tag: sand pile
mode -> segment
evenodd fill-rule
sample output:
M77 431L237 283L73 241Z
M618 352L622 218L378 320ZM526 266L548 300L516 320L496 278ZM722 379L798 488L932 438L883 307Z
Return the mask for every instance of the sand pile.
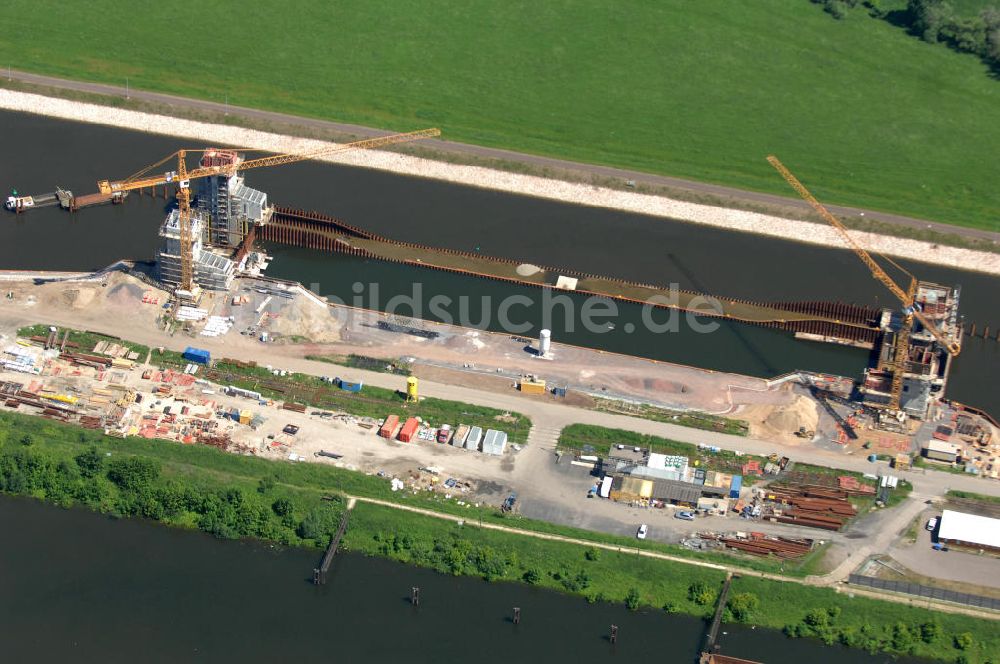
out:
M801 426L808 430L815 430L819 420L819 416L816 403L806 397L799 395L790 405L780 406L773 410L764 420L764 425L776 431L789 433L797 431Z
M269 327L273 334L288 337L303 338L316 343L327 343L340 341L341 337L342 324L329 307L319 304L308 298L302 297L297 297L294 302L283 308L279 316L271 320Z
M782 404L752 403L739 406L734 415L740 419L746 420L750 425L750 435L756 438L778 440L790 443L803 441L793 435L801 426L810 431L815 431L819 421L818 405L807 396L796 395Z

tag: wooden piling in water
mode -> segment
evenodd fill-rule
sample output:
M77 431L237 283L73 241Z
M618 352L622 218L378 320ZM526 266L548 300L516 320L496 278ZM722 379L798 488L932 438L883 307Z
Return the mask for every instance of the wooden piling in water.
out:
M618 632L618 626L613 623L610 627L610 643L615 644L617 640Z
M411 605L415 606L419 606L420 598L420 587L411 587Z
M518 625L520 622L520 607L513 607L513 624Z

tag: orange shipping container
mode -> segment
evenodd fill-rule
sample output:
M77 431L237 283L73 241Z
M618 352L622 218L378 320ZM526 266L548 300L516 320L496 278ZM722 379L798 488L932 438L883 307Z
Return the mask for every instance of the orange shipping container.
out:
M401 442L411 442L414 435L416 434L419 424L416 418L410 417L404 424L400 431L398 438Z
M379 431L379 436L386 438L391 438L399 420L398 416L394 415L390 415L385 420Z

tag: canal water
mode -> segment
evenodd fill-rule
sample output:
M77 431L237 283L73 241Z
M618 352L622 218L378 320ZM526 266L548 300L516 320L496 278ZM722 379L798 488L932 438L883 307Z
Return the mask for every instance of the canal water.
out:
M620 605L587 604L584 600L518 584L489 584L474 578L458 578L354 554L338 554L325 587L311 585L311 572L321 554L251 542L218 541L206 535L138 521L118 521L84 510L66 510L31 500L0 496L0 613L5 661L146 662L323 662L404 661L417 663L470 660L482 663L648 661L695 663L706 625L698 619L649 610L630 612ZM789 640L777 631L726 627L720 640L723 652L773 664L837 664L900 661L805 640ZM421 605L416 609L409 604L410 587L421 588ZM514 605L522 608L522 624L514 626L510 619ZM608 643L609 625L619 625L618 643Z
M273 202L320 211L393 238L645 282L725 296L775 301L830 300L888 306L894 302L852 253L626 213L572 205L366 170L310 162L248 172L248 184L268 192ZM546 321L542 304L511 308L511 318L528 324L526 336L549 325L555 340L702 367L768 377L800 368L858 377L869 359L866 351L795 340L787 333L740 325L725 325L707 335L682 324L676 333L650 333L643 324L641 306L617 304L619 315L595 331L567 322L580 314L582 299L573 296L575 315L567 315L564 307L553 307L553 319ZM0 186L15 186L28 194L50 191L57 185L81 193L94 191L96 179L124 176L180 147L198 147L189 141L0 111L0 130L8 156L0 162ZM125 206L88 209L73 215L54 209L37 210L18 218L8 215L0 226L0 266L7 269L86 269L104 266L119 258L151 258L167 201L132 196ZM393 295L412 295L415 282L421 284L420 310L425 317L437 320L427 301L435 295L470 298L469 321L481 321L482 308L491 313L489 327L494 330L500 301L519 292L539 301L540 290L274 245L271 275L303 282L326 294L354 303L356 282L362 284L363 304L371 307L372 284L378 284L377 306L384 307ZM1000 414L1000 391L994 387L1000 366L1000 343L968 338L951 376L949 396ZM1000 278L907 261L899 263L923 279L962 286L962 312L967 322L1000 327L997 305Z

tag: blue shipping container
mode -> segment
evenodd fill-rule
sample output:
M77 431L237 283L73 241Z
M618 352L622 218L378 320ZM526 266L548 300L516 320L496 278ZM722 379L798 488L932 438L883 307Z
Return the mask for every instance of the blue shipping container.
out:
M210 361L210 352L207 350L199 349L192 347L187 347L182 355L184 359L190 362L207 365Z
M729 497L735 499L739 498L742 485L742 475L734 475L732 479L729 493Z
M356 393L361 391L363 384L362 382L350 382L341 380L339 383L339 387L343 390Z

